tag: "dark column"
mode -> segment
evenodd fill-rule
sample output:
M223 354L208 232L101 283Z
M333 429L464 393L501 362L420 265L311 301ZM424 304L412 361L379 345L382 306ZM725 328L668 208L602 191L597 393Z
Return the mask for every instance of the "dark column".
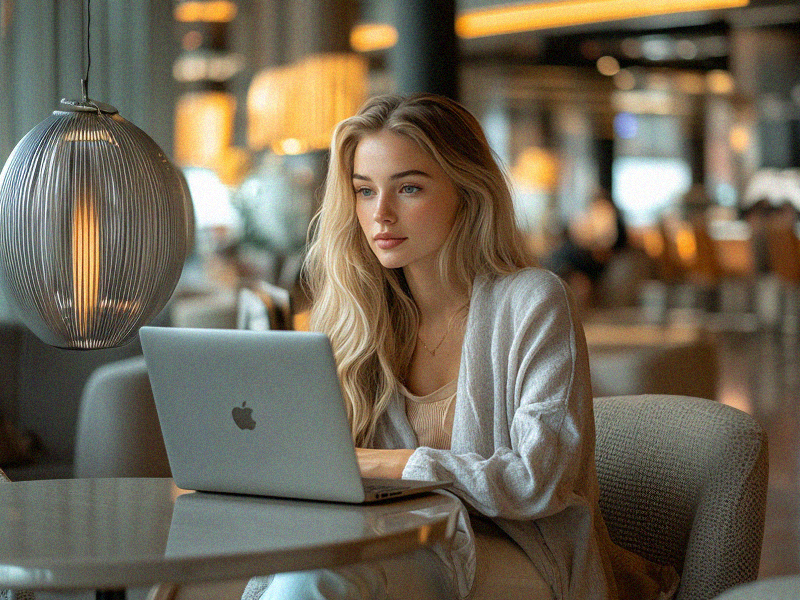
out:
M263 69L291 64L311 55L325 53L350 53L349 34L358 16L357 3L351 0L251 0L247 2L241 2L237 17L231 25L233 49L247 57L251 75Z
M761 167L787 168L800 166L796 161L799 154L795 147L798 143L792 137L799 127L797 106L792 98L793 88L800 79L800 36L790 28L753 27L735 30L732 36L732 70L739 90L754 101L758 109Z
M595 139L596 151L596 156L598 168L598 184L610 197L612 189L612 172L614 153L614 140L606 137L600 137Z
M289 9L282 0L254 0L238 3L237 17L231 24L231 38L232 48L247 58L248 79L256 72L264 68L277 66L288 62L288 40L290 36L287 25L289 18Z
M350 52L349 35L357 15L357 6L356 2L337 0L283 0L288 19L287 56L289 62L317 53L336 52Z
M396 26L398 33L398 41L391 54L391 64L398 92L406 94L426 92L440 94L454 99L458 99L458 50L455 29L455 18L456 4L455 0L405 0L396 4Z
M706 145L705 128L704 120L706 116L707 111L702 99L699 99L695 107L690 118L689 129L686 133L687 144L688 144L692 183L706 185L705 152Z

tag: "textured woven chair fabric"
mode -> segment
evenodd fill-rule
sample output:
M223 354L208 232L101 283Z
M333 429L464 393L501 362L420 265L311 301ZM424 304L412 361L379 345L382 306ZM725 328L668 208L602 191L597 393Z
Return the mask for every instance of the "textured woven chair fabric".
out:
M599 398L594 401L597 437L596 460L600 491L600 505L612 538L616 543L657 563L673 565L682 576L676 600L703 600L712 598L729 588L757 578L763 536L768 470L766 433L754 418L739 410L710 400L672 395L642 395Z

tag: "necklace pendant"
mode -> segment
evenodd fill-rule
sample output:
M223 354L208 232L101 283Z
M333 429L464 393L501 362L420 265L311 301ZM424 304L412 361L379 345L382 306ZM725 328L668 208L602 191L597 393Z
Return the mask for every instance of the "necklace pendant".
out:
M436 353L443 343L447 337L449 330L447 331L443 337L436 346L432 349L429 348L421 338L417 334L417 340L421 343L423 347L432 357L436 355Z

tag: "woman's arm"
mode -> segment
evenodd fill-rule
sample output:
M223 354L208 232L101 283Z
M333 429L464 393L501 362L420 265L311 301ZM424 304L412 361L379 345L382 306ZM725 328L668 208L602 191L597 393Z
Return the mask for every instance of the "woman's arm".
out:
M356 452L360 470L363 477L378 478L393 478L398 479L402 477L403 471L414 449L377 449L357 448Z

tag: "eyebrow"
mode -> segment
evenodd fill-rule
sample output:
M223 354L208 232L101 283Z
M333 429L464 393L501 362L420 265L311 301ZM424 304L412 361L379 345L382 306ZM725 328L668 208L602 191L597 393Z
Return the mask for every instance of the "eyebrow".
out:
M390 176L390 179L395 180L404 178L410 176L421 176L429 178L432 177L424 171L413 169L408 170L396 173ZM368 181L372 181L369 177L355 173L352 175L352 179L357 180Z

